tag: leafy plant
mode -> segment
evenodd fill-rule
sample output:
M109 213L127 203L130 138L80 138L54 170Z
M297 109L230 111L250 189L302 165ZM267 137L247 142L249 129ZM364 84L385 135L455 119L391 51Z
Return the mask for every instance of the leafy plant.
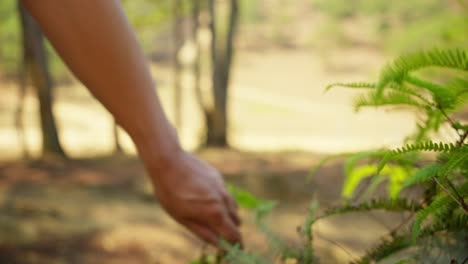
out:
M406 229L400 228L355 263L368 263L381 260L399 251L412 247L421 248L425 237L436 238L462 232L466 234L468 224L467 219L468 208L465 200L468 196L468 144L466 143L468 135L468 126L460 121L454 119L453 115L456 111L466 109L468 98L468 51L464 49L435 49L401 56L383 68L377 83L339 83L330 85L327 90L337 86L368 90L356 98L355 103L356 110L366 107L402 107L413 110L420 116L415 134L407 138L404 146L391 150L378 150L350 155L345 166L345 184L343 193L348 199L365 177L370 177L375 182L385 174L388 181L389 197L378 200L340 208L333 210L325 216L334 214L376 209L403 211L411 211L411 227ZM437 142L429 139L447 123L452 129L457 138L444 142ZM416 184L424 189L424 195L419 199L407 201L399 191L407 189L409 193ZM432 70L431 75L425 74L424 69L435 67L437 71ZM367 161L366 165L356 166L359 162ZM433 161L427 153L432 153ZM399 169L391 171L392 167Z
M231 186L230 191L241 206L255 211L257 227L266 235L271 246L283 261L291 260L295 263L307 264L316 263L313 246L313 224L327 217L354 212L365 212L373 210L382 210L394 212L406 212L409 217L363 256L353 262L362 264L379 262L392 259L394 263L422 263L433 257L431 253L434 248L451 256L450 263L465 263L467 258L460 240L465 240L468 233L468 208L466 202L468 195L468 124L455 120L454 113L468 107L468 51L463 49L436 49L401 56L383 68L379 80L374 83L339 83L330 85L327 90L337 86L365 90L354 102L357 110L367 107L405 108L414 111L419 117L416 133L408 137L402 147L394 149L380 149L356 153L340 154L325 158L313 170L312 174L328 161L337 157L347 157L344 166L344 182L342 194L346 201L343 206L326 210L320 216L315 216L317 204L313 203L303 226L297 230L302 242L299 247L291 248L272 232L261 220L274 208L274 203L263 201L246 192ZM263 257L243 251L239 247L226 245L227 253L224 259L229 263L272 263ZM448 125L457 137L443 142L437 142L431 139L441 128ZM378 195L371 199L377 186L387 183L387 196ZM410 199L405 193L412 193L417 188L424 190L421 195L412 195ZM369 184L356 195L358 186L362 186L365 179L370 179ZM457 245L462 248L461 254L457 255L452 254ZM438 68L429 75L423 70L434 67ZM403 258L391 259L399 253L404 253Z

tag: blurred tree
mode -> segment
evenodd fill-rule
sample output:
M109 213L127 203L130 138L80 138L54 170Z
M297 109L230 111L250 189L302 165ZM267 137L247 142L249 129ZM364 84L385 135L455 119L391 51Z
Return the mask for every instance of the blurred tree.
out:
M228 140L228 116L227 112L228 106L228 102L227 98L232 62L234 51L234 40L238 22L238 0L230 0L222 4L227 4L227 16L218 16L228 18L227 22L223 21L219 24L217 20L218 11L217 0L209 0L209 11L211 19L210 25L210 29L212 37L211 44L212 76L212 93L214 101L214 107L204 109L206 118L207 133L205 142L207 146L226 147L229 145Z
M175 125L178 130L181 130L182 122L182 82L181 77L182 69L182 65L179 59L179 54L184 42L183 21L183 11L182 0L174 0L173 3L173 49L174 47L173 54L174 76L174 115Z
M42 136L42 155L56 155L64 157L65 154L59 142L57 129L52 108L53 103L52 92L53 83L49 72L46 51L44 45L44 39L41 31L38 25L22 6L18 1L18 9L20 16L22 30L23 64L25 75L31 78L32 83L38 98L39 104L40 120Z
M192 18L192 35L195 51L195 57L192 64L193 68L194 82L194 88L196 97L196 101L197 101L201 109L205 109L203 102L203 99L201 87L201 51L199 39L198 34L200 27L200 11L201 4L200 6L200 1L192 1L191 20Z

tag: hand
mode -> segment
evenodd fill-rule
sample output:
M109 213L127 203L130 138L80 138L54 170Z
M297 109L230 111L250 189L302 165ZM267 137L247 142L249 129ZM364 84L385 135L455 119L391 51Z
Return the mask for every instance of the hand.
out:
M177 157L171 160L168 165L159 168L157 171L151 172L155 188L156 195L159 199L161 204L173 218L204 240L218 247L221 238L233 243L241 243L241 236L238 228L240 223L237 213L236 204L225 188L223 180L218 171L192 154L182 151Z

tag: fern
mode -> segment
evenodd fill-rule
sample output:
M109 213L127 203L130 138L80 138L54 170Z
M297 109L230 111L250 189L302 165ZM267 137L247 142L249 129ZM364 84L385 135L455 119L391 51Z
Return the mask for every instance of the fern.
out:
M448 82L447 87L449 89L453 91L454 91L456 97L456 101L454 104L454 109L458 109L463 107L464 105L465 107L468 102L468 77L460 78L462 77L457 77Z
M402 155L411 152L419 151L423 151L442 152L442 153L451 151L456 150L457 146L451 143L441 143L443 142L438 143L431 141L421 143L413 144L408 144L400 148L395 149L388 152L380 163L377 172L378 173L382 172L381 171L387 163L389 161L396 156Z
M406 143L403 147L386 151L379 150L374 152L370 151L351 155L345 163L345 183L342 196L349 197L363 177L374 176L365 193L369 192L385 179L389 179L389 190L393 198L399 196L400 190L417 184L425 184L425 193L430 193L429 197L425 194L423 202L410 201L414 204L405 204L405 199L385 199L360 204L356 206L348 205L326 212L321 218L344 213L378 209L402 211L408 210L416 213L412 226L412 232L385 239L356 263L369 263L380 260L402 249L413 246L416 239L432 235L439 231L452 231L466 230L468 216L460 217L460 212L466 213L466 206L464 202L468 193L468 146L465 142L468 129L468 125L458 122L448 115L466 106L468 102L468 58L466 49L451 49L441 50L436 49L402 56L383 68L377 83L366 82L352 83L336 83L328 86L327 90L337 86L355 89L363 89L370 90L356 98L354 103L356 110L369 106L403 106L417 110L419 117L416 133L406 139ZM458 70L455 78L440 78L436 81L416 76L418 70L432 66ZM438 132L443 122L448 122L460 136L458 142L448 143L441 143L430 140L431 132ZM413 156L422 157L421 152L431 152L438 155L437 162L428 164L418 170ZM357 166L358 162L364 160L381 159L380 163ZM393 166L405 173L388 172ZM433 221L425 221L431 216ZM410 176L404 175L411 172Z
M468 60L467 51L462 49L450 49L444 50L434 49L426 52L419 52L402 56L397 59L383 68L380 75L380 79L377 85L377 94L379 98L382 94L384 89L390 82L402 83L410 72L423 68L433 66L464 70L464 71L468 70Z
M415 219L412 230L413 230L413 239L414 241L420 236L421 226L423 222L429 215L434 214L439 214L444 211L450 209L448 208L456 206L456 201L450 196L445 194L440 196L433 200L431 204L425 208L419 211L416 216ZM468 183L463 184L458 191L463 198L468 196Z
M222 246L226 249L227 253L224 257L225 262L227 263L246 264L268 264L271 262L270 261L255 254L244 252L238 245L234 246L232 246L227 243L223 243L224 244Z
M433 179L433 177L437 177L438 173L444 166L441 164L437 163L433 163L426 166L420 169L412 176L407 179L403 182L403 188L405 188L411 186L415 184L419 184L434 180Z
M442 113L437 109L428 108L425 112L426 117L424 121L417 123L417 129L415 133L406 139L406 142L423 143L421 142L429 141L429 133L433 132L437 132L439 130L440 126L444 121L444 117Z
M409 96L400 92L391 91L386 93L384 97L380 96L375 92L370 93L359 96L354 100L355 111L359 111L363 107L390 106L388 105L395 106L399 105L420 108L424 108L425 104L416 99L412 98Z
M383 259L399 251L414 245L411 237L405 234L401 234L396 236L384 239L376 246L370 250L362 257L358 260L351 263L362 264L373 263L373 261L378 261ZM459 215L443 221L438 222L423 229L420 233L420 237L425 237L432 236L441 231L447 231L456 232L460 230L465 230L468 225L468 215L464 214L465 215Z
M306 219L303 227L300 231L301 236L305 238L304 248L300 254L296 258L302 263L315 263L315 251L313 247L313 232L312 227L316 220L314 216L318 208L318 203L315 199L311 205L306 216Z
M412 75L408 75L405 80L409 83L419 87L422 87L430 91L433 97L435 103L440 107L446 109L454 108L453 107L456 101L456 97L455 92L451 90L446 87L428 81L422 80Z
M282 240L263 221L265 217L273 208L275 203L260 200L245 192L233 188L229 189L240 205L254 211L257 227L266 236L270 247L281 256L281 260L293 260L299 263L311 263L315 262L313 244L313 225L320 219L353 212L367 212L373 210L381 210L397 212L410 212L410 217L388 236L354 263L374 263L407 248L422 251L421 239L446 237L452 232L466 231L468 224L467 208L465 201L468 195L468 146L465 142L468 134L468 124L461 124L450 115L468 104L468 50L464 49L432 50L401 56L383 68L377 82L334 83L326 87L326 91L338 86L353 89L363 89L364 93L354 100L356 110L370 106L377 107L384 106L409 108L416 111L418 118L416 133L406 139L404 146L393 150L380 150L341 154L325 157L312 169L309 177L328 161L335 158L345 157L344 172L345 177L342 192L342 197L351 198L362 179L372 176L371 182L360 195L359 199L373 191L381 183L386 179L388 187L389 198L381 198L354 204L349 203L326 211L318 217L313 217L317 204L312 206L306 217L304 226L298 231L303 243L294 249ZM272 263L258 256L242 251L239 247L230 247L225 259L230 263ZM458 140L451 143L434 142L430 139L431 133L438 132L444 122L448 122L459 136ZM458 70L456 74L437 79L432 76L420 77L418 71L432 66ZM422 185L424 192L419 199L408 199L400 194L401 190L414 185ZM430 152L437 155L437 160L429 164L423 152ZM406 255L399 263L406 263L414 259ZM419 169L421 163L426 165Z
M372 261L378 261L412 245L411 237L403 236L398 236L388 239L384 239L376 246L367 252L364 257L356 261L351 263L358 264L366 264L375 263Z
M459 214L455 216L448 219L444 219L443 221L436 221L438 222L432 224L420 231L422 237L434 234L435 233L442 231L449 231L456 232L460 230L464 230L467 231L468 223L468 215L466 214Z
M361 203L357 205L347 205L329 210L325 212L322 216L318 217L315 221L332 216L344 214L352 212L364 212L374 210L398 211L406 211L415 212L421 209L421 205L417 202L410 200L400 198L392 200L381 198Z
M468 164L468 147L464 146L466 147L463 147L459 150L454 152L449 155L448 159L445 163L440 173L441 175L445 175L453 171L457 168L464 164Z
M335 87L342 87L360 89L374 89L378 86L377 85L376 83L358 82L354 82L352 83L334 83L329 85L325 88L325 92L329 91L330 90Z
M403 84L395 83L390 83L390 84L388 88L396 92L398 92L407 95L405 96L416 97L413 99L418 99L422 101L424 103L428 105L432 104L431 102L418 91ZM373 90L377 89L377 84L375 83L359 82L355 82L351 83L335 83L327 86L325 90L325 92L329 91L331 89L337 87L341 87L357 89L373 89Z

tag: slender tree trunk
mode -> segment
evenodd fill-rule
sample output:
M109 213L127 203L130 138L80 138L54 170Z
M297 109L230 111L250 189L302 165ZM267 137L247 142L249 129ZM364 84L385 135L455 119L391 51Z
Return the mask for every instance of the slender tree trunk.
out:
M57 128L53 114L52 81L49 71L43 36L39 27L35 21L19 3L19 11L21 19L21 23L23 32L23 49L25 61L25 66L30 77L39 101L40 120L42 135L42 152L43 156L50 155L56 155L64 157L65 154L59 142Z
M198 33L200 25L199 21L200 11L200 1L192 1L192 36L195 47L195 57L192 66L193 66L194 82L194 88L197 102L202 110L204 111L205 107L202 94L201 87L201 53L200 44L198 38Z
M175 125L178 130L181 130L182 124L182 84L181 80L182 66L179 59L178 55L183 43L184 35L183 37L182 14L182 0L173 0L173 17L174 21L173 28L173 39L174 49L173 53L174 75L174 111Z
M206 146L229 147L228 136L228 100L227 100L230 77L233 54L234 54L234 41L238 20L238 0L229 0L229 18L225 34L217 34L218 29L216 19L216 0L209 0L209 6L211 21L210 27L212 35L211 52L213 70L212 81L213 85L212 90L214 101L214 107L207 115L207 127ZM225 39L219 39L221 35Z

